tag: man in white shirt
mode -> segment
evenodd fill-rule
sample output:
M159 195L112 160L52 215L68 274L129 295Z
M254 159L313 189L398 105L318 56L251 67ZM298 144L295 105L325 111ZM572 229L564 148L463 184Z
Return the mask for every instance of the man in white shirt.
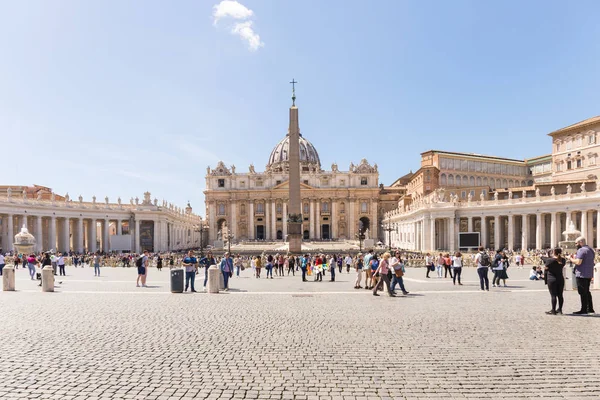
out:
M345 259L346 269L347 267L347 273L350 273L350 269L352 262L353 261L351 256L349 255L347 255Z

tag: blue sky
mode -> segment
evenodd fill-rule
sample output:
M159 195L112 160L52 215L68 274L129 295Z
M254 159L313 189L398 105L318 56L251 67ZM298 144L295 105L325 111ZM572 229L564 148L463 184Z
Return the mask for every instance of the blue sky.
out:
M1 184L38 184L52 187L59 194L78 195L129 199L149 190L155 196L183 206L188 199L202 215L206 167L222 160L244 172L252 162L262 172L273 146L286 134L291 90L289 80L296 78L301 132L316 146L325 169L336 161L342 170L364 158L379 165L381 183L389 184L409 170L419 168L420 153L431 148L525 158L550 153L549 132L600 113L600 1L316 1L244 0L215 7L220 1L12 1L0 0L0 142L4 155Z

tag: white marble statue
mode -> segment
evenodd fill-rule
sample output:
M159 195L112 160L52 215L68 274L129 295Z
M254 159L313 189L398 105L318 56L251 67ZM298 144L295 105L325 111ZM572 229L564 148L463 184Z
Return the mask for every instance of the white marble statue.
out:
M524 190L522 192L522 197L524 200L527 196L527 192L528 191Z
M139 205L139 199L136 195L135 202L136 203L134 204Z
M480 201L483 202L485 201L485 196L483 192L481 192L480 197Z
M120 206L122 203L122 201L120 197L119 196L117 201Z
M96 201L97 199L95 195L93 197L92 195L92 200L93 204L96 204Z
M540 196L540 189L538 188L536 188L535 193L536 198L539 198Z
M10 187L8 187L7 192L7 199L10 200L12 196L12 188Z
M36 198L39 201L43 200L42 199L42 192L40 191L38 191Z
M236 174L235 173L236 168L234 164L233 166L232 164L231 169L232 174Z
M567 195L570 195L572 191L572 188L570 184L567 186Z
M369 228L365 229L364 235L366 240L370 239L369 238L369 229L367 229Z
M472 192L469 192L468 197L468 202L471 202L473 198L473 196Z
M105 198L105 202L108 206L109 202L109 199L107 195Z
M68 193L68 191L65 196L65 203L68 203L70 201L70 197Z
M211 171L210 166L207 166L206 171L207 171L207 175L209 175Z
M512 199L513 198L513 194L512 190L509 190L508 195L508 199Z
M555 192L555 188L553 185L551 188L551 194L553 197L556 193Z
M27 194L25 190L23 190L22 196L24 201L27 199Z
M83 198L82 195L79 195L78 199L80 204L81 203L83 202Z
M580 187L582 193L586 193L586 189L585 182L582 182L581 186Z
M255 168L253 164L250 164L249 169L249 173L253 174L257 173L255 171Z
M51 200L54 204L55 201L55 197L56 199L55 193L52 193L51 196Z
M494 200L497 201L499 197L499 193L497 192L498 191L494 192Z
M130 198L130 205L132 205L133 207L134 203L134 199L132 198Z
M154 206L157 206L158 204L158 200L156 197L154 200Z

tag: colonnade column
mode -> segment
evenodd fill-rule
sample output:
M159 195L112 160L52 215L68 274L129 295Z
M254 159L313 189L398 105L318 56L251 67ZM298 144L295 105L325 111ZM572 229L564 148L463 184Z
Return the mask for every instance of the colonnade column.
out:
M97 222L95 218L90 219L90 227L89 250L94 253L98 251L97 244Z
M332 199L331 203L331 207L330 228L331 226L330 233L330 239L336 239L338 236L337 228L336 224L337 220L337 203L336 201Z
M542 249L543 245L543 232L544 234L543 223L542 214L537 212L536 217L536 249Z
M76 251L80 253L83 253L84 249L84 234L83 219L84 218L80 217L77 220L77 236Z
M140 252L140 237L139 233L140 229L140 222L136 217L135 222L135 237L134 250L138 255ZM171 239L172 249L174 248L172 243L176 243L175 238L171 234Z
M231 218L231 232L234 236L236 238L238 237L237 226L237 203L236 201L232 201L230 202L231 212L230 214Z
M499 215L495 215L494 220L494 245L496 249L499 249L501 245L500 230L500 217Z
M510 214L508 216L508 250L513 252L514 248L514 215Z
M50 219L49 234L49 240L50 238L49 246L49 250L57 250L56 237L56 218L53 214ZM11 227L12 225L12 219L8 222L11 222Z
M436 220L434 217L430 217L430 229L429 233L430 237L430 250L434 251L437 249L436 238Z
M37 251L41 252L42 251L44 250L43 245L43 233L42 220L42 216L37 216L36 219L36 235Z
M528 249L529 230L528 223L528 216L529 215L525 214L522 217L522 237L521 250L523 251L527 251Z
M63 252L68 252L70 249L70 218L66 217L63 222L63 248L60 250Z
M7 231L8 237L7 250L13 251L14 249L13 245L14 243L14 218L13 214L8 214Z
M122 222L120 218L119 217L116 221L116 235L122 235Z
M316 205L316 209L315 228L315 235L316 239L321 239L320 219L321 207L321 201L317 199Z
M154 235L153 242L154 252L161 251L160 244L160 223L157 219L153 221L154 225L154 230L153 228ZM187 238L186 241L186 247L192 247L187 244ZM186 233L186 238L187 236L187 231Z
M450 217L452 218L448 218L448 235L449 237L448 250L452 252L456 251L455 244L455 224L454 217Z
M588 227L588 221L587 210L582 210L581 213L581 229L580 229L582 236L586 238L586 240L589 240L587 229Z
M109 237L109 219L105 218L104 222L103 237L103 251L105 252L109 252L110 250Z
M486 248L488 247L487 234L488 229L487 220L485 216L481 216L481 241L480 245Z
M467 228L468 232L473 232L473 217L469 216L468 218L467 216L467 223L468 227Z
M248 233L251 240L255 239L255 234L254 217L255 219L254 212L254 201L250 201L249 206L250 213L249 216L249 231Z
M276 205L276 201L272 199L271 205L271 209L272 213L271 218L271 238L272 240L276 240L277 236L276 219L277 221Z
M550 244L551 248L555 248L558 245L556 231L557 233L557 213L552 211L551 215L550 236Z

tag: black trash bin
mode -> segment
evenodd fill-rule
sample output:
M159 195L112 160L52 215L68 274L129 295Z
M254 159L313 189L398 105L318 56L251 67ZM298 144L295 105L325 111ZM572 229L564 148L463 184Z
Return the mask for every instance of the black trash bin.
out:
M173 293L183 293L184 287L184 273L183 269L172 269L171 272L170 286L172 294Z

